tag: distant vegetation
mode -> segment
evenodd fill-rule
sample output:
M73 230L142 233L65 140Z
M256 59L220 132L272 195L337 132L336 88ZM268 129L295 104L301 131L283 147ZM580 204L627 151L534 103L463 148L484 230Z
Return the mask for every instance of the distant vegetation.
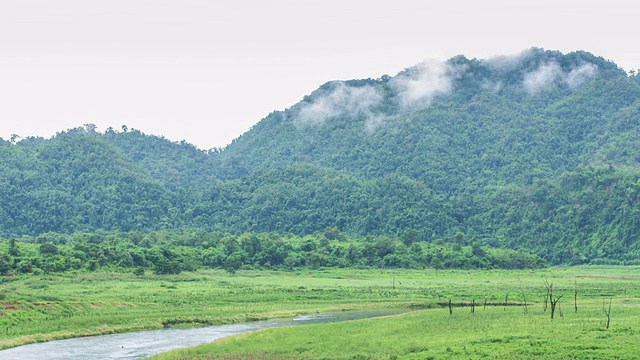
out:
M0 234L7 249L13 238L25 254L3 253L2 259L13 272L25 264L44 271L102 266L155 268L166 263L174 271L198 267L224 267L226 262L246 267L347 266L496 268L500 267L537 267L544 263L555 264L640 264L640 198L640 76L626 73L611 62L582 51L568 54L533 48L518 56L483 60L456 57L444 63L424 63L392 77L327 83L286 111L272 113L224 149L200 150L184 142L177 143L125 127L98 132L92 124L62 132L50 139L32 138L0 140ZM260 250L228 249L223 241L232 238L239 244L256 237ZM47 243L58 248L56 254L46 254ZM328 229L343 238L325 237Z
M543 259L512 250L482 247L476 239L467 240L463 233L459 233L447 244L441 240L431 243L418 241L415 232L407 232L399 239L379 237L352 238L333 228L328 228L324 232L302 237L271 234L246 234L236 235L220 233L159 231L143 234L138 232L101 234L87 233L77 233L70 235L47 233L34 237L11 238L3 242L9 245L0 256L0 276L11 272L28 274L57 273L73 270L98 271L132 271L141 277L147 270L159 275L173 274L201 269L224 269L230 273L243 269L275 269L290 270L304 268L316 269L325 267L358 268L379 268L492 269L496 268L511 269L539 268L547 265Z

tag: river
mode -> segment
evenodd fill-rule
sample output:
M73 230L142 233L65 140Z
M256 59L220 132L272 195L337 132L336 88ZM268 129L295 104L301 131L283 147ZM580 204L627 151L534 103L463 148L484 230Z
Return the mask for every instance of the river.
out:
M284 319L182 329L167 329L67 339L26 345L10 349L0 351L0 359L23 360L93 360L116 359L139 359L178 348L189 347L207 343L225 337L255 330L274 327L335 322L371 318L399 314L407 311L402 309L376 309L370 310L347 311L300 316L292 319Z

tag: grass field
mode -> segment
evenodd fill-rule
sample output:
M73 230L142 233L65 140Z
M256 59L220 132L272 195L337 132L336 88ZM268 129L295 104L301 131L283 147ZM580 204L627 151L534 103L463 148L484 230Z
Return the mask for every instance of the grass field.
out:
M450 316L448 308L437 306L394 317L340 323L269 329L219 340L211 344L158 355L152 359L428 359L454 358L475 359L495 358L510 359L629 359L640 358L640 344L637 340L640 330L640 273L637 268L578 267L530 272L487 271L483 272L456 271L423 273L406 272L396 275L396 290L421 289L425 296L425 306L451 299L455 306ZM544 310L543 299L546 295L545 279L554 285L554 298L562 294L554 319L550 319L550 309ZM603 303L608 310L609 299L612 303L610 328L606 330L606 317L603 310ZM529 307L496 305L507 299L508 304L523 303L523 291ZM369 278L386 279L385 273L378 273ZM479 304L473 313L468 305L471 301ZM574 304L574 286L577 286L577 300ZM484 300L493 305L484 307Z
M296 327L268 329L219 340L213 343L186 350L178 350L157 356L152 359L404 359L439 359L448 358L481 359L489 358L516 359L542 358L551 359L629 359L640 357L640 344L638 337L640 317L636 309L616 302L613 313L613 323L609 330L605 330L604 319L600 307L583 307L577 314L565 312L562 318L552 320L536 308L525 314L518 307L478 309L473 315L466 309L455 309L451 317L446 309L422 310L388 318Z
M189 273L166 277L103 273L5 278L0 286L0 347L4 348L30 342L84 335L157 328L170 325L216 324L288 316L319 311L395 306L422 309L397 317L341 323L272 329L221 340L209 345L162 355L169 358L193 358L268 359L329 358L343 359L390 358L407 359L440 358L537 358L633 358L640 350L637 340L640 326L640 269L636 267L576 267L530 271L463 271L353 270L337 269L298 272L242 271L234 275L216 271ZM543 308L543 299L546 295L545 280L554 285L554 295L562 295L553 321ZM602 303L612 299L611 327L606 330ZM577 284L578 313L574 312L573 287ZM528 304L528 312L521 306L503 306L523 304L523 292ZM468 306L472 301L478 304L473 315ZM450 315L446 305L450 298L454 306Z

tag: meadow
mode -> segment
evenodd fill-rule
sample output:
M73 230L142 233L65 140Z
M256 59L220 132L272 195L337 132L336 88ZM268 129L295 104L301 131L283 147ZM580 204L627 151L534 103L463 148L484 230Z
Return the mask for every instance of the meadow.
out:
M275 358L343 359L390 358L407 359L440 358L532 358L542 356L550 358L633 358L640 350L635 340L640 329L640 269L636 267L583 267L576 267L513 271L499 270L362 270L344 269L308 270L297 272L271 271L240 271L234 275L212 270L161 276L153 275L136 276L130 273L69 273L54 275L5 277L0 285L0 347L5 348L27 343L61 338L167 327L231 323L319 312L368 308L402 307L417 310L400 316L340 323L270 329L221 340L201 347L164 354L159 358ZM562 296L558 302L554 320L550 319L550 305L543 309L547 294L545 281L553 285L553 297ZM605 313L611 300L611 324L607 330ZM577 313L574 307L574 288L577 292ZM470 305L475 303L474 313Z

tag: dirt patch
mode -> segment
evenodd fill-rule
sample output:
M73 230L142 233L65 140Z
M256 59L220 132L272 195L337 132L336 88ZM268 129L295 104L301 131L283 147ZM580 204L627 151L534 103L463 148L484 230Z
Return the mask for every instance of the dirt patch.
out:
M48 304L44 303L33 303L32 305L37 308L40 308L50 310L55 310L55 308Z
M3 306L5 310L18 310L18 305L12 303L6 302L1 304Z

